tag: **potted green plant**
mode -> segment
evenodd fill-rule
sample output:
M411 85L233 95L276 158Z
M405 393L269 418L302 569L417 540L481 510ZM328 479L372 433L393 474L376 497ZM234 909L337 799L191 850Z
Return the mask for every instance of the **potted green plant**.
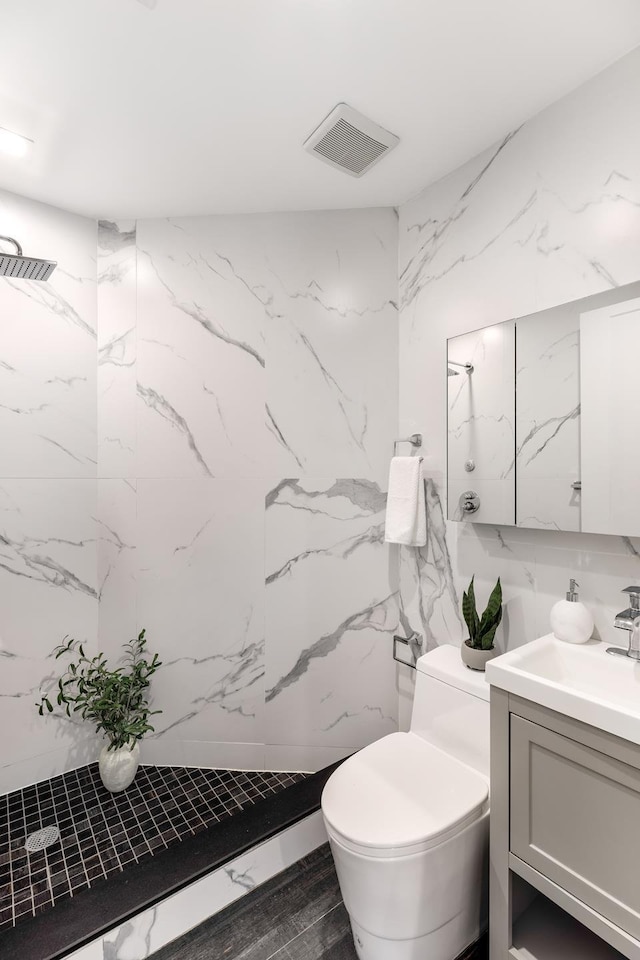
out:
M484 671L487 662L495 656L497 652L494 647L494 639L497 628L502 618L502 591L500 577L491 593L487 606L481 618L477 613L474 587L474 577L472 577L468 590L463 592L462 607L462 612L469 631L469 636L461 646L462 659L468 668L476 670Z
M154 729L149 722L149 717L162 711L149 709L150 679L162 664L155 653L151 658L146 647L145 629L136 638L123 645L125 652L118 666L110 668L103 652L88 658L81 643L73 639L67 639L54 650L56 660L67 654L71 659L64 674L57 679L56 704L65 710L67 717L78 713L82 719L93 723L97 732L105 735L107 742L99 755L99 769L103 784L111 792L119 792L127 788L135 777L139 761L139 742L146 733ZM37 705L40 716L55 710L48 693L43 693Z

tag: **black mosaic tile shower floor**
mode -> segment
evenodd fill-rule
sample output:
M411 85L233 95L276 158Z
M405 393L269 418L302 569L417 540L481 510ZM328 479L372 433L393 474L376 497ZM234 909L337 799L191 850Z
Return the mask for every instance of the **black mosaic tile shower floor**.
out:
M71 897L103 878L126 869L127 866L227 818L264 797L271 796L303 778L306 774L257 771L210 770L197 768L141 766L131 787L119 794L110 794L101 784L97 763L0 797L0 931L53 907L58 900ZM44 850L30 854L25 848L26 836L47 826L58 826L61 840Z

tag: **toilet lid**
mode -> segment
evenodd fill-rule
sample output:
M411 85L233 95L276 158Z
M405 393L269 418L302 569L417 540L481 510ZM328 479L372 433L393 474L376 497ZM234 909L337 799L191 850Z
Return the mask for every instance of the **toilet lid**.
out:
M329 778L322 795L322 809L329 833L348 846L365 848L363 852L373 853L376 849L390 857L395 849L401 856L437 845L481 816L488 800L488 785L485 779L470 768L411 733L393 733L368 746L344 762Z

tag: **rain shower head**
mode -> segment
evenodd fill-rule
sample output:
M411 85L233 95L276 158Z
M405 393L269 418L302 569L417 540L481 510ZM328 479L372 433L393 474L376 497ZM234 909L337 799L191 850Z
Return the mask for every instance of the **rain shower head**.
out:
M10 242L16 249L16 254L7 254L0 251L0 275L11 278L43 281L47 280L57 265L57 262L24 256L20 244L13 238L0 235L0 240Z

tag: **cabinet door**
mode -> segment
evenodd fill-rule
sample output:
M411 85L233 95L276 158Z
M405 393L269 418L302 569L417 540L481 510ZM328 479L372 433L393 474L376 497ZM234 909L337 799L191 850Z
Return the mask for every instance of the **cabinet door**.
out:
M635 937L640 939L640 770L513 714L511 718L510 775L511 808L510 845L514 854Z

